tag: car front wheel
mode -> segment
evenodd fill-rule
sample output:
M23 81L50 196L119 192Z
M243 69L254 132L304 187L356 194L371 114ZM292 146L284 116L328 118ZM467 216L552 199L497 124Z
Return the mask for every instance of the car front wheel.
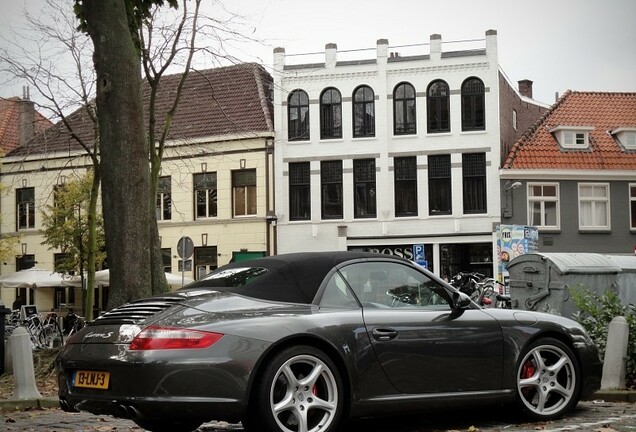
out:
M326 354L312 346L295 346L282 351L273 358L262 376L255 400L257 408L244 425L250 430L263 430L263 424L267 425L268 431L285 432L330 432L336 429L343 412L343 399L342 382L336 366ZM256 417L262 417L263 423Z
M568 346L558 340L550 338L545 338L536 341L526 348L518 366L516 379L517 385L517 402L523 412L529 417L539 420L547 420L559 417L577 404L580 391L580 370L576 357Z

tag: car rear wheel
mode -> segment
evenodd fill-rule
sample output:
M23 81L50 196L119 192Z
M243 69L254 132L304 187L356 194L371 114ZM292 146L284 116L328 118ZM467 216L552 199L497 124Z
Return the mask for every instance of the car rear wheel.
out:
M181 422L165 420L134 419L133 422L143 429L153 432L191 432L196 430L202 423L193 421L185 421Z
M261 378L254 401L257 409L251 410L252 416L243 423L248 430L263 430L263 425L267 425L268 430L280 432L330 432L336 429L342 415L343 407L343 397L342 382L336 366L326 354L312 346L297 346L285 350L276 355L268 365Z
M539 420L547 420L559 417L578 403L580 384L580 370L577 359L570 348L558 340L550 338L544 338L533 343L523 352L517 371L517 402L522 411L529 417Z

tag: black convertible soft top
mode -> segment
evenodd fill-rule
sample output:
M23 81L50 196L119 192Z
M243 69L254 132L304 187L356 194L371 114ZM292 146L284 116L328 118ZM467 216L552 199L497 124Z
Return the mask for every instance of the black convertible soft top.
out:
M272 301L308 304L312 303L318 289L328 273L336 266L344 262L359 259L382 258L404 261L404 259L388 255L368 252L350 251L332 251L330 252L309 252L284 254L231 263L218 268L200 280L188 285L182 289L203 288L209 288L218 291L231 292L249 297ZM245 269L245 273L257 274L249 283L232 286L223 285L222 279L214 277L233 269Z

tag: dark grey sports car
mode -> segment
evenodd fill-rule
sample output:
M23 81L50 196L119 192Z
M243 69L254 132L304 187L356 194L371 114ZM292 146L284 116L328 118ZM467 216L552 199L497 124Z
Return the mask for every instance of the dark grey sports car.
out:
M531 417L544 420L560 416L585 396L599 388L601 365L595 346L582 327L572 320L552 315L505 309L481 309L462 293L410 261L386 255L352 252L330 252L281 255L229 264L174 293L133 302L110 311L89 324L67 343L57 359L60 405L65 409L130 418L143 428L153 431L189 431L208 420L242 421L248 431L332 432L348 418L475 404L512 404Z

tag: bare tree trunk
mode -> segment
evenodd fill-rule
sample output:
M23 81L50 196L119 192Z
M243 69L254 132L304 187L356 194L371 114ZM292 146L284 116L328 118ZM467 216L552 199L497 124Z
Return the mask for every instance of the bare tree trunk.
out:
M88 31L95 47L94 62L97 79L97 109L100 128L100 140L102 179L102 196L108 263L110 270L110 292L108 308L151 294L151 223L148 217L153 213L149 207L150 180L148 158L148 145L144 135L143 110L141 92L141 77L140 56L131 36L126 9L126 0L83 0L82 5Z

